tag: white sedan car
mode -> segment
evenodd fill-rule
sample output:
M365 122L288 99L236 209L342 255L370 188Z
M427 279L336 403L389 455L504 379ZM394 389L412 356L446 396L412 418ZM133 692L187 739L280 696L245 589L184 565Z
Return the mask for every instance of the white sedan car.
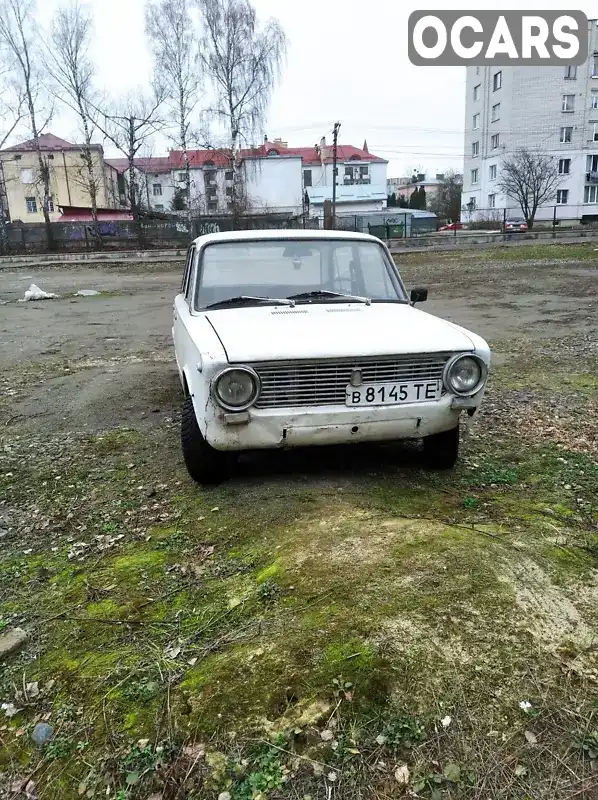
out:
M174 302L173 335L177 364L185 396L181 435L184 459L192 479L203 483L218 482L231 474L238 452L246 450L422 438L424 459L433 468L451 468L458 459L459 421L463 411L473 417L482 400L490 361L490 349L480 335L414 308L415 303L427 299L427 289L413 289L409 296L387 248L375 237L356 233L304 230L272 230L211 234L197 238L189 248L181 290Z

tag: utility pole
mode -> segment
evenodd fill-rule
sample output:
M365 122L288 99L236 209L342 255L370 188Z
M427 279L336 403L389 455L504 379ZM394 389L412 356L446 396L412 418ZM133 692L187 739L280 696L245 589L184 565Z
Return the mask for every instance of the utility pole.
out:
M341 126L340 122L335 122L333 129L333 180L332 203L332 229L336 228L336 192L337 170L337 153L338 133Z

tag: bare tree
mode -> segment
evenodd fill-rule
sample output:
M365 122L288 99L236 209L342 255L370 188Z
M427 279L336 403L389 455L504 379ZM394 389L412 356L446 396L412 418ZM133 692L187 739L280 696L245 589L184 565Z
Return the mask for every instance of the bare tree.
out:
M430 202L430 209L440 217L451 222L458 222L460 219L462 195L462 176L451 170L445 173L444 178L438 186L437 190Z
M93 107L104 116L96 118L96 124L107 139L126 157L128 164L128 190L130 207L135 219L137 220L141 203L141 191L135 166L135 159L142 148L146 147L154 133L164 127L164 121L158 112L164 100L164 90L159 85L153 85L151 95L141 89L131 91L124 97L115 103L111 111L100 112L100 108Z
M200 10L204 31L200 44L200 58L204 72L215 92L215 105L207 111L222 124L228 135L228 156L233 176L231 202L234 219L243 203L243 188L237 174L238 151L242 142L249 143L263 125L272 90L279 75L286 49L286 37L279 23L272 19L259 26L255 10L248 0L196 0Z
M538 207L554 198L559 181L558 169L555 160L539 152L521 148L510 157L503 161L497 186L501 191L518 202L529 229L532 229Z
M39 37L35 29L36 8L34 0L0 0L0 52L5 62L11 65L25 99L29 126L37 155L39 179L43 189L43 211L48 248L52 250L54 243L50 214L51 191L50 186L50 170L48 162L40 147L39 136L51 116L51 109L44 124L38 120L43 114L43 85L36 65L40 63L38 52Z
M201 81L196 38L189 10L189 0L148 0L146 8L146 31L153 54L155 72L159 74L165 90L166 102L173 114L175 133L173 139L177 147L183 154L185 176L185 195L187 211L191 210L191 183L188 152L189 143L192 132L192 125L201 93Z
M10 79L10 71L7 70L0 75L0 152L3 148L26 115L26 100L21 88ZM7 192L2 160L0 156L0 254L8 253L8 246L6 226L9 210Z
M89 195L92 219L92 232L97 244L101 242L98 223L97 206L98 196L104 178L94 166L92 147L92 138L95 127L95 117L97 113L90 104L93 97L93 88L94 66L88 54L93 26L90 9L81 5L78 0L71 0L68 4L58 8L52 22L50 46L46 53L46 63L55 83L55 95L78 116L84 141L82 149L83 165L79 179Z

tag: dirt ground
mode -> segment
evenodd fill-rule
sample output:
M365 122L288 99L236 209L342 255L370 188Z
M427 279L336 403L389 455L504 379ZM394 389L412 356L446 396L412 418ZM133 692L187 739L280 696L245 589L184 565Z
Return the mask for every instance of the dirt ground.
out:
M271 453L243 458L237 477L216 489L200 490L186 476L178 444L180 393L170 338L172 302L181 278L182 264L0 269L0 629L22 626L30 637L26 649L0 667L0 798L159 800L230 797L234 800L395 798L598 799L598 504L598 264L593 246L534 246L480 253L412 253L396 257L406 285L430 287L425 309L478 332L492 344L494 361L483 412L463 439L461 464L450 474L425 473L412 446L372 446ZM61 297L36 303L17 302L32 282ZM44 720L53 726L52 739L41 749L32 742L33 727ZM74 297L78 289L97 289L97 297Z

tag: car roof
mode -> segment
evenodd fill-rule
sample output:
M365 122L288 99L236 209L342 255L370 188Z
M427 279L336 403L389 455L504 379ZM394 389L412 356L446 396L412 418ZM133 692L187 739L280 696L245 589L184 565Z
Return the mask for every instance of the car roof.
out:
M381 240L368 234L346 231L303 229L267 229L265 230L235 231L214 233L207 234L196 238L194 242L201 246L208 244L219 242L259 241L268 240L283 240L292 239L299 240L306 239L367 241L381 244Z

